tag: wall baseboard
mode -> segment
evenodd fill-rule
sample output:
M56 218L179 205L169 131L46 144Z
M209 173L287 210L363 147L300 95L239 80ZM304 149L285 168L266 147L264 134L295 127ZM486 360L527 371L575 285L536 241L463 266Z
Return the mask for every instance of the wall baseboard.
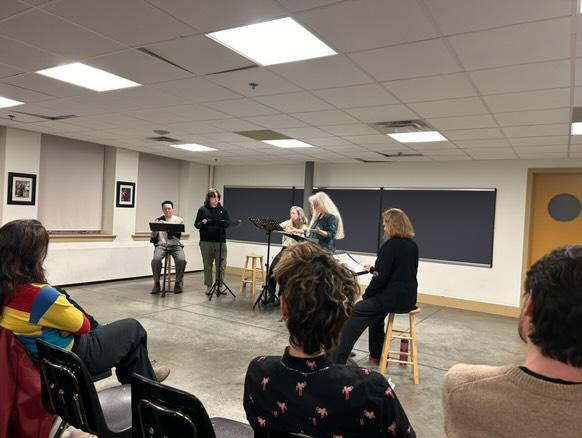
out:
M517 307L487 303L435 295L418 293L418 303L435 305L443 307L452 308L490 314L518 318L521 310ZM225 270L226 274L242 276L243 268L227 266ZM362 295L365 290L366 285L361 285L361 289Z

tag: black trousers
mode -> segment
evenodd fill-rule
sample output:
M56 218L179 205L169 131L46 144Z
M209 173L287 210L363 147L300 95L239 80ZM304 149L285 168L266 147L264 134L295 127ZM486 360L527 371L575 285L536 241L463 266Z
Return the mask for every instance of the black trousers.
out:
M92 376L106 372L115 366L118 381L123 384L129 384L131 375L135 373L155 381L155 374L148 355L147 346L147 333L140 323L134 319L123 319L97 328L89 333L76 338L73 350L85 364Z
M382 304L373 298L357 302L353 309L351 318L345 324L340 335L340 343L336 350L331 355L332 361L336 363L345 364L356 342L367 327L369 331L369 352L371 357L379 358L382 350L385 332L384 331L384 322L385 318L389 312L384 310Z
M286 249L286 247L283 247L280 252L276 255L270 265L269 270L268 276L269 278L269 296L272 297L275 295L276 291L276 281L274 277L273 276L273 271Z

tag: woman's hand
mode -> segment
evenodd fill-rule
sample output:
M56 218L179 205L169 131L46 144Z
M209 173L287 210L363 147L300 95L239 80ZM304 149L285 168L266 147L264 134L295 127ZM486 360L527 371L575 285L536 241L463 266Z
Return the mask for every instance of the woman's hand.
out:
M328 237L326 236L328 235L326 231L322 230L318 227L317 226L314 230L316 233L324 237Z
M366 272L370 272L371 265L369 264L364 264L363 267Z
M202 222L203 224L207 224L208 222L208 220L207 219L203 219Z

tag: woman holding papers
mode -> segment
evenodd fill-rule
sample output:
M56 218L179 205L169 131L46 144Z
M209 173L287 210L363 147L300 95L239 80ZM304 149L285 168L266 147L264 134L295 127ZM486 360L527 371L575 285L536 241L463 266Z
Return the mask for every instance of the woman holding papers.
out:
M317 192L309 198L312 210L312 218L309 227L309 231L310 235L318 240L319 245L333 253L336 248L335 244L336 240L343 239L344 235L343 224L341 216L337 208L329 196L323 192Z
M279 224L284 229L284 233L297 235L300 236L304 236L307 229L307 219L302 208L298 206L292 206L290 210L290 219L289 219ZM297 240L284 234L282 236L282 249L275 257L270 265L269 274L269 293L268 302L275 302L276 281L272 275L273 270L287 247L289 247L297 243Z
M384 319L388 313L407 313L415 307L417 296L417 273L419 253L417 245L412 239L415 235L413 227L407 215L400 209L393 208L383 212L384 232L386 240L380 249L374 266L369 268L369 272L373 275L372 279L363 296L363 300L359 302L354 306L352 315L342 329L340 344L332 356L335 363L345 363L355 343L365 329L369 327L369 350L371 362L378 363L382 350L384 335Z

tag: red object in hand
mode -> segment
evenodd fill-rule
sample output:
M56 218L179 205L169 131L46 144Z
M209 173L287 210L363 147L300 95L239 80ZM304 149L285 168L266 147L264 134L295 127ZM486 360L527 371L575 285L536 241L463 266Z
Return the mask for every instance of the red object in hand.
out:
M405 339L402 339L400 345L400 352L403 353L408 353L409 349L409 341ZM408 361L408 355L404 354L400 354L400 361ZM403 366L407 364L399 364Z

